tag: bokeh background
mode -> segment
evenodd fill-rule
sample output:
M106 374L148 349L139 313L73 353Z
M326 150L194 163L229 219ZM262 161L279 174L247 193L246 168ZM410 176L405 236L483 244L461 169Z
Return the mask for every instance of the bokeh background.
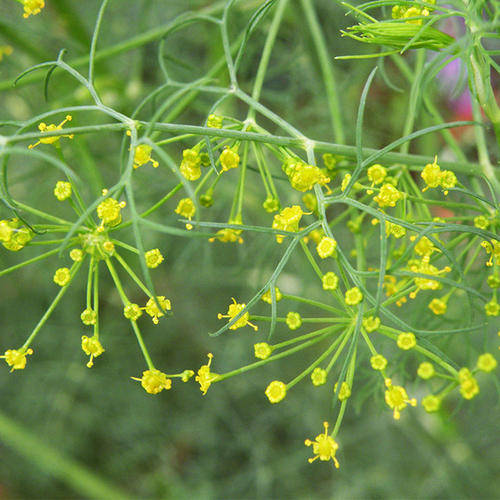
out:
M420 408L405 411L400 422L394 422L368 372L355 375L361 397L352 401L339 434L339 471L329 463L306 463L311 451L303 445L304 438L318 435L323 420L330 419L331 396L326 387L314 390L307 383L297 386L279 406L269 405L263 391L270 380L295 374L304 367L299 356L211 387L205 398L193 382L152 397L129 378L145 368L129 324L122 317L121 302L108 277L102 279L101 326L107 352L88 370L79 344L83 329L79 319L85 293L83 281L72 288L39 335L27 368L10 374L5 365L0 376L0 498L70 498L99 497L98 492L142 498L499 498L498 390L492 378L482 383L479 397L462 405L452 397L438 415L428 415ZM225 311L231 295L243 300L264 283L280 255L273 241L263 236L249 236L244 245L230 246L200 240L145 233L146 247L160 247L167 260L154 274L156 287L173 302L174 316L156 326L144 321L143 332L154 359L165 372L199 368L209 351L215 354L214 371L227 371L251 362L255 335L249 328L215 338L207 335L218 327L217 312ZM12 78L31 65L53 59L66 47L68 63L88 53L90 38L100 1L49 0L42 14L23 21L21 5L12 0L0 2L0 44L10 44L15 51L0 62L0 120L25 120L50 109L89 102L88 93L58 70L52 77L46 102L41 79L12 89ZM299 2L291 1L277 40L263 94L263 102L310 137L332 141L320 70ZM62 264L55 258L0 278L1 349L22 343L56 293L51 274ZM143 97L162 82L157 60L158 42L153 42L96 64L96 85L106 104L129 114ZM217 7L225 2L172 0L111 1L103 20L100 49L166 24L185 10ZM62 145L67 159L84 181L88 201L114 181L119 164L120 134L80 136ZM187 82L206 73L223 55L219 35L213 26L202 22L175 33L166 41L166 63L177 79ZM405 117L407 88L389 63L385 70L406 92L395 92L380 79L374 84L366 118L365 144L376 148L399 137ZM63 215L50 194L59 174L36 161L11 160L10 183L14 197ZM348 144L354 144L354 122L361 90L374 61L335 61L335 66ZM365 48L340 37L339 30L351 24L342 7L329 0L313 1L325 34L331 56L365 52ZM467 85L449 85L460 78L460 68L451 68L431 89L441 112L447 120L469 118L470 112L461 97ZM158 200L175 182L167 170L144 168L137 171L139 205ZM239 75L242 89L250 91L271 17L267 15L251 38ZM311 273L298 256L290 261L278 285L289 292L310 295ZM231 16L230 35L233 41L262 1L239 0ZM200 95L175 120L200 125L213 101ZM448 355L462 360L464 351L483 344L480 331L447 342ZM411 145L414 153L434 154L444 143L434 134ZM39 252L36 247L23 250L23 255L0 250L0 270ZM259 207L263 200L257 174L248 181L247 207ZM228 201L222 188L209 217L223 222L228 215ZM474 160L473 136L465 129L457 135L465 149ZM244 118L245 108L233 101L224 105L224 113ZM247 222L269 224L269 216L247 208ZM73 124L108 122L101 116L79 114ZM175 204L157 216L163 222L176 225ZM214 76L218 84L227 85L225 70ZM433 123L424 111L421 126ZM0 205L0 219L11 215ZM180 158L180 148L170 152Z

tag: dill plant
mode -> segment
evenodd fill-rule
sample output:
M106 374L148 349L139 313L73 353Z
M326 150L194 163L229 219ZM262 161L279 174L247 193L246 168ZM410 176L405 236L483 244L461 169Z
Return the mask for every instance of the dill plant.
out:
M309 460L331 461L338 468L342 421L352 399L360 392L359 375L397 421L409 406L432 413L460 399L471 400L480 395L480 385L498 366L494 354L499 324L500 253L497 168L500 116L490 73L498 70L497 51L488 49L485 40L498 38L500 12L497 2L454 1L446 8L438 3L385 0L342 6L360 22L338 33L375 47L377 52L360 55L340 55L337 59L378 58L359 96L353 144L349 144L344 118L348 113L338 90L334 57L326 43L313 1L298 1L319 63L331 128L331 141L314 140L274 108L260 102L270 60L283 19L292 2L279 0L257 2L240 37L231 38L229 27L236 1L217 2L197 12L187 12L167 25L107 49L98 49L109 0L101 2L88 56L72 63L62 49L56 59L31 66L16 79L16 85L45 81L45 89L64 72L90 94L90 104L69 104L20 122L4 121L0 138L2 210L7 214L0 222L0 237L5 251L22 252L37 245L48 250L0 270L0 276L45 261L54 263L54 298L22 345L5 347L3 358L12 371L36 362L38 336L69 288L82 276L86 289L80 320L88 334L80 337L88 368L105 361L106 341L100 322L100 285L104 273L112 281L122 301L124 318L135 336L146 367L141 377L130 375L151 395L173 388L172 380L197 382L204 396L213 385L251 371L285 363L288 357L301 352L304 368L292 378L270 380L263 391L272 405L294 396L292 389L300 382L309 383L311 391L324 391L324 432L304 441L314 454ZM144 241L148 232L199 240L204 245L240 247L259 234L271 241L279 255L275 268L249 297L228 299L227 311L216 314L225 324L209 335L255 335L251 356L258 359L238 368L210 352L202 367L164 367L160 357L154 364L141 332L145 312L159 329L167 328L176 305L157 291L152 270L169 263L159 248L146 248ZM158 41L158 69L163 81L128 114L106 104L97 88L97 62L152 41ZM172 77L164 58L171 33L197 23L208 23L217 29L222 56L218 64L197 80L182 83ZM410 89L405 93L407 112L401 136L374 150L365 146L367 108L375 78L397 92L382 58L388 58ZM122 142L112 165L113 183L94 192L86 187L66 155L76 137L119 134ZM456 58L465 64L475 118L471 121L444 122L430 95L435 74ZM39 181L52 201L41 207L30 205L11 192L8 168L16 157L57 169L61 177L55 186ZM251 91L240 86L239 71L257 29L262 22L270 22ZM298 280L314 275L308 296L288 292L282 276L293 254L303 260L294 273ZM450 359L445 339L481 335L485 349ZM163 196L139 211L137 200L160 169L169 173ZM177 119L200 94L208 99L202 123L184 123ZM466 153L449 130L466 126L474 129L478 159ZM442 151L409 152L416 139L442 134ZM456 39L439 30L440 22L456 18L463 20L466 31ZM44 16L45 1L23 0L24 17ZM421 105L429 109L433 124L419 129ZM125 279L138 288L144 303L132 303ZM65 218L51 213L56 204L66 207ZM171 225L154 218L174 214L178 217ZM230 101L238 102L240 113L226 113ZM2 47L0 54L11 58L16 48ZM257 182L259 205L250 200ZM136 174L149 168L148 182ZM209 327L200 324L199 335L204 335ZM434 206L448 210L436 216ZM426 394L417 402L416 391Z

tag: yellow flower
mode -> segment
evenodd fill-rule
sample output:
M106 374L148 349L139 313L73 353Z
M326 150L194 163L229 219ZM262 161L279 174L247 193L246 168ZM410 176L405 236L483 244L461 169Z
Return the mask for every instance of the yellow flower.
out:
M435 374L435 370L433 365L429 362L422 362L419 366L417 371L417 375L421 378L426 380L432 378Z
M10 349L5 351L4 355L0 357L4 359L8 365L12 367L11 372L17 369L24 369L26 365L26 356L33 354L33 350L31 348L25 349L22 348L18 350L14 349Z
M436 298L435 298L429 303L428 307L434 314L439 315L445 314L447 309L447 304L444 300Z
M497 362L493 355L490 353L487 353L480 355L477 362L477 368L482 371L486 372L490 372L494 370L497 366Z
M11 240L13 232L14 232L14 228L12 228L8 220L1 220L0 223L0 241L7 242Z
M339 463L335 456L335 454L338 448L339 447L337 443L332 437L328 435L328 422L324 422L324 432L316 437L314 442L309 439L305 439L305 446L313 446L313 452L315 456L307 460L311 463L318 458L323 461L333 460L335 467L339 469Z
M337 159L330 153L324 153L322 156L323 162L325 166L328 170L333 170L335 167L337 163Z
M237 303L235 299L232 297L233 303L229 305L227 314L225 315L218 313L218 319L227 318L231 321L235 317L246 307L246 303ZM228 328L231 330L235 330L243 327L247 325L251 326L255 331L259 330L257 326L249 322L249 315L248 310L236 321Z
M83 260L84 254L82 250L78 248L75 248L71 250L69 255L71 259L75 262L80 262Z
M380 354L376 354L370 358L370 363L373 369L379 371L381 371L385 369L387 365L387 360L384 356Z
M199 153L194 149L184 149L183 152L183 159L180 166L180 171L183 176L188 180L193 181L197 180L201 175L201 159Z
M143 388L150 394L157 394L165 389L168 390L171 388L172 384L171 379L167 378L166 374L157 369L152 369L144 371L141 378L130 377L134 380L140 381Z
M58 181L54 189L54 195L59 201L63 201L71 197L72 193L72 190L71 183L63 181Z
M230 148L226 147L221 154L219 159L221 165L221 169L223 172L235 168L237 168L239 164L240 158L237 152L238 148L236 147Z
M346 291L345 296L345 301L347 305L349 305L353 306L359 304L363 298L363 294L362 293L357 286L352 288Z
M208 362L206 365L202 365L198 371L197 375L194 380L200 384L200 389L205 396L209 388L212 383L216 382L220 375L210 372L210 367L213 357L213 353L208 353Z
M242 231L231 228L228 228L217 231L215 236L209 239L210 242L214 242L216 239L222 242L226 242L233 243L237 242L240 244L242 244L244 240L240 235Z
M425 410L430 413L438 411L440 407L441 401L439 397L432 395L427 395L427 396L423 398L421 403Z
M5 248L11 251L20 251L28 243L33 239L33 233L28 227L20 227L20 221L16 218L12 218L12 219L4 221L0 228L0 232L3 236L0 240L3 240L2 243ZM11 230L7 229L7 225Z
M13 50L12 46L8 45L1 45L0 48L0 63L2 60L4 55L8 56L12 54Z
M327 185L331 179L323 173L323 171L317 166L305 164L301 162L297 162L289 165L286 170L291 186L297 190L303 192L311 190L316 184L325 186L328 189Z
M267 197L263 203L262 205L265 210L269 213L275 212L280 209L280 204L278 199L273 197Z
M159 249L156 248L145 252L145 259L147 267L152 268L157 268L164 260L164 259Z
M344 192L348 185L351 179L351 174L346 174L343 179L341 185L341 191Z
M90 308L86 308L81 314L81 319L83 324L88 325L95 325L97 320L97 312Z
M382 166L378 164L375 164L368 168L367 173L368 179L371 181L372 185L377 185L382 183L386 177L387 175L387 170Z
M311 374L311 380L314 386L318 386L323 385L326 383L327 377L327 371L324 369L318 367L316 368L315 368Z
M469 369L465 368L459 369L458 377L460 384L460 392L463 398L469 400L475 397L479 392L479 386L476 379L472 375Z
M300 220L305 213L299 205L295 205L293 206L284 208L280 212L274 216L272 227L274 229L282 230L292 232L297 232L299 227ZM276 242L281 243L285 237L284 235L276 235Z
M67 115L63 121L59 125L51 124L47 125L43 122L39 124L38 129L43 133L48 133L63 129L62 128L66 122L73 120L71 115ZM58 142L61 137L66 137L71 139L75 136L72 134L67 135L65 134L56 136L41 138L34 144L28 146L29 150L33 148L40 144L53 144ZM30 1L26 0L24 1ZM31 0L36 1L37 0Z
M392 235L397 239L401 238L406 235L406 228L394 223L389 222L391 221L387 221L385 222L386 226L386 235L388 236Z
M342 381L341 387L338 394L338 398L341 402L347 399L351 396L351 389L348 383L344 381L343 383ZM334 394L337 390L337 386L338 386L337 382L334 386Z
M444 195L448 195L448 190L454 187L457 183L457 179L455 175L452 171L446 170L444 170L441 175L440 184L443 189Z
M399 190L391 184L385 183L381 187L378 195L373 198L378 204L381 208L389 206L390 207L394 207L396 204L403 196Z
M101 221L101 228L105 224L111 227L118 225L122 219L121 215L121 211L126 205L126 201L119 202L113 198L107 198L100 203L97 207L97 214ZM103 195L107 194L107 190L103 190Z
M319 256L323 259L331 256L334 254L337 247L337 241L333 238L323 237L316 247L317 252Z
M258 343L254 344L254 349L255 357L262 360L266 359L270 356L272 352L272 348L268 343L264 342L260 343Z
M365 330L369 333L370 333L374 331L379 328L380 324L381 323L379 317L370 316L368 317L363 318L362 324Z
M61 287L66 285L70 282L71 276L70 269L69 269L65 267L57 269L53 277L53 281Z
M192 217L196 214L196 207L193 201L189 198L182 198L179 202L174 212L186 218L191 221ZM186 227L189 231L193 227L191 224L186 224Z
M485 305L485 309L486 315L491 316L498 316L500 313L500 306L497 302L496 298L493 298L491 301L486 304Z
M45 6L45 4L44 0L22 0L22 2L24 10L23 17L27 18L31 15L36 15L41 12L41 11Z
M194 372L195 371L187 369L189 370L184 370L181 375L181 378L182 382L187 382L194 376Z
M265 393L271 403L277 403L281 401L285 398L286 394L286 386L283 382L275 380L270 383L266 389Z
M129 303L124 307L124 311L123 313L125 317L126 318L135 321L143 314L141 309L139 305L134 303Z
M475 217L473 221L475 227L486 230L488 227L490 222L489 221L484 215L480 215L476 217Z
M414 334L410 332L406 332L408 333L401 333L398 335L397 342L398 347L403 350L407 350L411 349L416 346L417 342L416 343L416 338Z
M151 316L154 324L158 324L159 322L158 318L164 316L164 313L158 307L156 302L151 297L144 308L147 314ZM163 296L157 296L156 298L158 303L163 310L171 311L171 303L169 299L167 299Z
M412 406L416 406L417 402L415 398L409 399L405 389L400 386L393 386L391 379L386 379L386 385L387 389L385 392L385 400L388 406L393 409L393 413L394 419L399 420L400 416L400 411L402 410L409 404Z
M159 166L159 163L153 159L152 160L151 154L152 150L152 146L145 144L141 144L136 147L134 153L134 160L133 165L134 169L138 168L150 162L151 162L153 167L156 168Z
M425 236L423 236L417 243L414 248L414 251L421 256L430 256L434 252L438 250L434 245L430 239ZM417 238L413 235L410 239L413 241Z
M324 290L334 290L337 288L339 279L337 275L333 272L328 272L322 276L322 286Z
M269 304L271 304L272 303L271 294L270 290L269 290L263 294L261 298L261 300ZM275 287L275 294L276 302L279 302L283 297L282 293L278 287Z
M212 128L218 128L218 129L222 128L222 124L223 120L222 116L219 116L215 114L211 114L208 116L207 123L207 127Z
M426 187L421 191L425 192L428 188L435 188L439 186L441 181L441 177L442 173L440 167L437 163L437 157L436 155L433 164L427 164L421 172L421 176L426 184Z
M105 351L97 337L95 335L92 337L82 336L81 348L85 353L90 356L90 359L86 366L90 369L93 365L93 358L95 358L102 354Z
M302 323L302 319L299 313L290 311L287 315L286 318L286 323L288 327L292 330L295 330L301 327Z

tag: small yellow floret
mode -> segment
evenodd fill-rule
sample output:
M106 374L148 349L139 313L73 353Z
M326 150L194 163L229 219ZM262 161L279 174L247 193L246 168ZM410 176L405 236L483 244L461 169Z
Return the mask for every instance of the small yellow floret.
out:
M365 330L369 333L373 332L374 331L379 328L381 322L379 317L369 316L370 317L365 317L362 322L362 324Z
M202 365L198 371L194 380L200 384L200 390L205 396L209 388L212 383L216 382L219 377L219 375L210 371L210 367L213 357L213 353L208 353L208 362L206 365Z
M39 124L38 128L42 133L48 133L63 129L62 128L66 122L73 120L71 115L67 115L63 121L59 125L51 124L47 125L43 122ZM62 137L66 137L71 139L75 136L72 134L63 134L63 135L41 138L34 144L28 146L29 150L33 148L40 144L54 144L58 142Z
M136 147L134 153L134 157L133 168L135 169L140 167L150 162L154 168L157 168L160 164L152 158L151 155L152 150L152 146L145 144L141 144Z
M81 348L85 353L90 356L90 359L86 366L90 369L93 365L93 359L101 355L105 351L97 337L95 335L92 337L82 336Z
M272 348L268 343L264 342L260 343L258 343L254 344L254 349L255 357L259 359L266 359L270 356L272 352Z
M404 350L408 350L413 348L417 345L416 338L414 334L410 332L405 332L407 333L400 333L397 338L397 345L400 349Z
M404 409L408 404L412 406L416 406L417 402L415 398L409 399L406 390L401 386L393 386L391 379L386 379L386 385L387 389L385 392L385 400L388 406L393 409L393 413L394 419L399 420L400 416L400 411Z
M151 316L154 324L158 324L159 322L158 318L164 316L163 311L159 309L157 304L153 298L150 298L144 308L147 314ZM157 296L156 298L158 303L163 310L171 311L171 303L169 299L167 299L163 296Z
M118 225L122 219L121 215L121 211L126 205L126 201L119 202L113 198L107 198L100 203L97 207L97 214L101 221L101 225L106 224L111 227Z
M327 237L323 237L316 247L317 252L319 256L323 259L334 255L335 251L337 247L337 241L333 238Z
M280 213L275 215L273 221L272 228L275 229L292 232L297 232L299 227L300 220L305 213L300 206L296 205L290 207L286 207L280 211ZM282 242L285 237L285 235L276 235L276 241L281 244Z
M152 268L156 268L164 261L164 257L163 256L158 248L145 252L145 259L147 267Z
M425 380L432 378L435 374L435 370L433 365L429 362L422 362L419 366L417 371L417 375L421 378Z
M211 114L208 116L207 123L207 127L212 128L218 128L218 129L222 128L223 118L224 117L215 114Z
M240 158L237 152L237 147L230 148L226 147L221 154L219 159L220 161L222 171L227 171L238 167L240 160Z
M184 149L183 152L183 159L180 166L180 171L183 176L188 180L193 181L197 180L201 175L201 159L199 153L194 149Z
M439 186L441 181L441 175L442 173L440 167L437 163L437 157L436 155L433 164L427 164L421 172L421 176L426 184L426 187L421 191L425 191L430 188L435 188Z
M227 314L224 315L220 313L218 315L218 319L229 318L229 322L234 318L246 307L246 303L237 303L235 299L232 297L233 303L229 305ZM259 330L257 326L249 322L249 315L248 310L236 321L228 328L231 330L235 330L243 327L247 325L251 326L255 331Z
M71 184L70 182L60 181L58 181L54 189L54 195L59 201L63 201L71 197L72 193L72 189Z
M9 242L11 239L14 232L14 228L11 227L11 225L8 220L1 220L0 223L0 241L5 242Z
M261 300L269 304L271 304L272 303L271 292L272 291L268 290L262 295ZM278 287L275 287L275 294L276 302L278 302L283 298L283 294L282 293Z
M53 277L53 281L58 285L62 287L68 284L71 278L71 274L70 269L69 269L65 267L57 269Z
M477 365L476 365L479 370L486 372L490 372L494 370L497 366L497 361L494 356L490 353L486 353L481 355L480 355L477 361Z
M476 379L472 375L468 368L461 368L458 373L458 377L460 384L460 392L463 398L469 400L475 397L479 392L479 386Z
M322 276L322 288L325 290L334 290L337 288L339 279L337 275L333 272L328 272Z
M439 315L445 314L447 310L447 303L443 300L441 299L435 298L429 303L428 307L434 314Z
M272 404L277 403L281 401L285 398L286 394L286 386L283 382L275 380L270 383L266 389L265 393L268 399Z
M338 400L343 401L347 399L351 396L351 389L348 383L344 381L341 385L338 395ZM334 386L334 392L338 391L337 390L338 385L337 382Z
M352 288L346 291L345 296L345 301L347 305L349 305L353 306L359 304L363 298L363 294L362 293L357 286Z
M371 181L372 185L377 185L382 183L386 177L387 175L387 170L382 166L378 164L375 164L368 168L367 173L368 179Z
M82 250L78 248L75 248L71 250L69 254L70 258L75 262L80 262L83 260L84 254Z
M305 446L313 446L314 457L307 460L311 463L318 458L323 461L333 460L335 467L339 469L339 463L335 456L335 454L339 446L335 440L330 436L328 434L328 422L323 422L325 432L317 436L314 441L307 439L305 441Z
M287 315L286 318L286 323L288 327L292 330L295 330L301 327L302 323L302 319L299 313L290 311Z
M18 350L14 349L10 349L5 351L4 355L0 357L4 359L8 365L12 367L11 372L18 369L24 369L27 361L25 356L33 354L33 350L31 348L25 349L21 349Z
M157 394L165 389L168 390L171 388L172 384L171 379L167 378L166 374L157 369L151 369L143 372L143 374L141 378L130 377L134 380L140 381L142 386L148 394Z
M390 207L394 207L399 200L403 198L402 193L395 187L391 184L385 182L380 189L378 195L373 198L378 204L381 208L389 206Z
M81 314L81 319L83 324L88 325L95 325L97 320L97 312L90 308L86 308Z
M40 13L41 11L45 6L45 1L43 0L22 0L23 8L24 9L23 18L27 18L31 15L36 15Z
M137 319L143 315L142 310L138 304L132 303L128 303L124 308L123 315L124 313L125 318L129 319L133 321L137 321Z
M323 385L326 383L327 379L327 371L324 369L318 367L316 368L315 368L311 374L311 380L314 386L318 386Z
M385 369L387 365L387 360L384 356L380 354L376 354L370 358L370 363L373 369L379 371L381 371Z
M497 301L495 297L492 300L485 304L485 309L486 315L491 316L498 316L500 313L500 306Z
M189 198L182 198L179 202L174 212L186 218L190 221L194 216L196 212L196 207L193 201ZM186 227L189 231L193 227L191 224L186 224Z
M426 411L430 413L435 412L439 410L441 404L441 400L439 397L432 395L428 395L422 399L421 403L425 410Z

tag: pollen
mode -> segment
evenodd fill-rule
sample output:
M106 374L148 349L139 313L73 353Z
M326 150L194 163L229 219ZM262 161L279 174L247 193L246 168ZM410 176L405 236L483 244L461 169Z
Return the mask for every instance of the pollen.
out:
M51 124L48 125L43 122L39 124L38 128L42 134L47 133L53 132L58 130L62 130L63 125L72 119L72 115L67 115L65 119L59 125ZM66 137L71 139L75 136L72 134L63 134L63 135L41 138L34 144L28 146L29 150L41 144L53 144L58 143L61 137Z
M71 197L72 193L72 188L70 183L68 182L62 181L58 181L54 189L54 195L59 201L63 201Z
M286 391L286 386L283 382L275 380L270 383L266 389L265 393L269 401L274 404L278 403L284 399L286 395L287 389Z
M313 446L314 457L308 459L309 463L313 462L318 458L322 461L327 461L332 460L336 468L339 468L339 463L335 456L336 452L338 449L338 444L328 433L328 422L323 422L325 432L317 436L314 441L307 439L305 441L305 446Z
M140 381L142 386L148 394L159 394L163 389L167 390L171 389L172 383L171 379L167 378L166 374L157 369L152 369L144 371L141 378L130 377L134 380Z
M163 256L158 248L145 252L145 261L148 268L152 268L152 269L156 268L164 261L164 257Z
M31 348L27 349L22 349L22 348L18 350L14 349L10 349L5 351L4 355L0 357L4 359L8 365L12 367L11 372L18 369L24 369L27 361L26 356L33 354L33 350Z
M53 277L53 281L58 285L62 287L66 285L70 282L71 276L70 269L66 268L68 267L65 267L57 269Z
M229 305L227 314L224 315L220 313L217 315L218 319L227 318L231 321L234 318L246 307L246 303L237 303L235 299L232 297L233 303ZM248 310L229 327L230 330L235 330L239 328L245 327L247 325L252 327L255 331L259 330L257 326L249 322L249 315Z

